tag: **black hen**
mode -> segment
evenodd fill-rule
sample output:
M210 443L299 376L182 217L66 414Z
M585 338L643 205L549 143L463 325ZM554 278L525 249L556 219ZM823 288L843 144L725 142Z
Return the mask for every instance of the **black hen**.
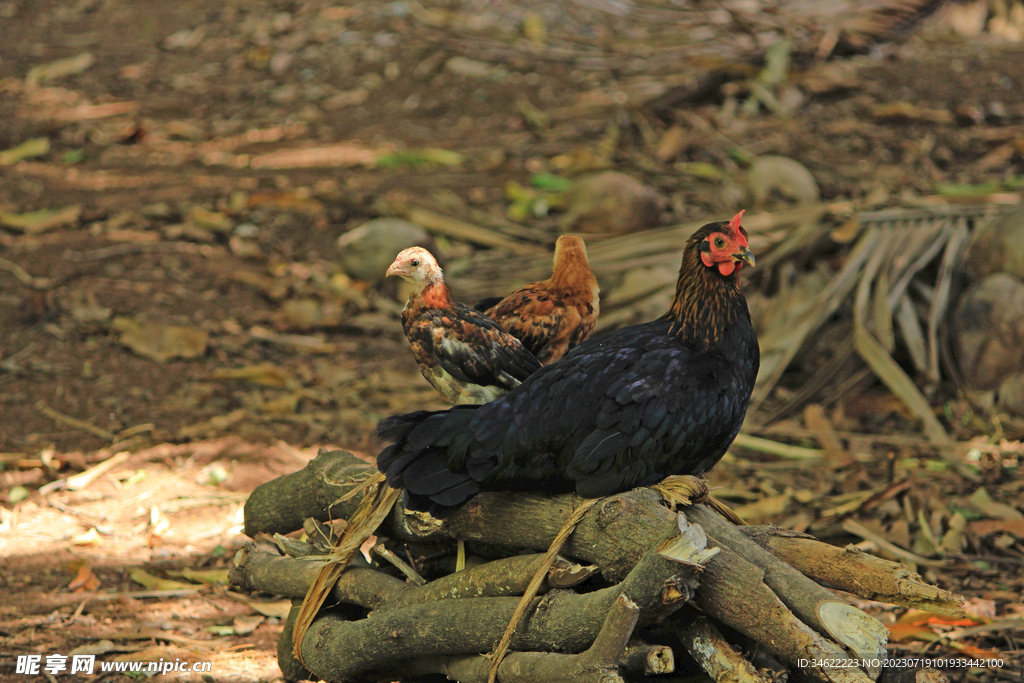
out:
M420 411L388 418L378 426L378 436L394 442L379 455L377 463L391 486L405 488L406 506L438 513L461 504L481 490L533 491L551 493L573 491L584 497L597 497L657 482L672 474L701 474L715 465L738 433L746 412L759 365L759 348L736 274L743 264L754 263L740 219L742 212L729 222L710 223L694 233L684 250L675 297L668 313L656 321L623 328L579 345L560 360L537 371L505 396L486 404L458 406L446 411Z

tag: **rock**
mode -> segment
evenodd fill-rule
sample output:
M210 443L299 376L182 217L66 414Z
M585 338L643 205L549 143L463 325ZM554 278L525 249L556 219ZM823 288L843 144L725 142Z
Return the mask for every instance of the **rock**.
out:
M1000 384L998 392L998 405L1004 409L1018 414L1024 417L1024 371L1011 375Z
M774 155L764 155L755 160L747 176L747 184L750 191L752 200L755 206L762 206L769 202L776 195L798 204L814 203L820 199L820 191L814 177L806 167L791 158Z
M968 384L979 391L998 389L1001 383L1010 376L1024 370L1024 282L1004 273L997 273L978 282L964 294L954 313L953 326L954 347L960 371Z
M437 256L437 247L426 231L418 225L405 220L394 218L380 218L368 222L341 236L337 242L340 252L340 261L346 273L354 279L381 283L385 278L385 272L400 251L413 246L422 246Z
M979 279L998 272L1003 272L1024 279L1024 210L1016 210L986 223L975 230L965 259L965 270L972 279Z
M632 177L613 171L608 171L585 177L575 182L566 196L567 209L563 224L564 230L588 233L627 233L650 228L657 225L665 203L663 198L655 191Z

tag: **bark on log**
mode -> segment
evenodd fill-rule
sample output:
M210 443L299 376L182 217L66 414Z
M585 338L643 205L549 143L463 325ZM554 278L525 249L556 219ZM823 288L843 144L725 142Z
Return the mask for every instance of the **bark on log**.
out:
M328 681L348 681L368 671L381 670L396 660L487 651L501 636L519 602L518 598L499 597L443 600L403 607L379 609L369 618L346 622L329 612L322 612L310 625L301 643L302 660L311 672ZM622 583L582 595L569 591L556 591L534 602L511 643L514 650L552 652L559 651L580 652L592 644L614 602L623 595L635 603L644 619L666 615L693 597L700 565L684 563L686 558L667 559L655 548L650 548ZM700 543L692 543L694 557L700 557L706 551ZM347 654L346 658L338 658L339 651Z
M293 650L292 631L301 606L300 602L294 602L284 623L283 631L279 637L277 645L278 664L286 681L311 680L313 675L295 656Z
M677 627L677 634L689 653L701 666L711 679L717 683L770 683L770 679L764 677L738 652L729 644L718 630L705 617L698 617Z
M583 595L557 591L533 602L531 612L516 636L512 649L580 652L592 642L613 600L622 593L638 601L644 620L671 613L692 591L692 580L676 585L660 583L662 594L655 599L649 588L666 575L653 561L668 562L653 550L678 533L677 516L650 489L639 489L603 499L582 519L562 550L565 556L597 565L606 579L622 584ZM518 600L508 597L460 599L399 606L398 588L385 588L379 578L363 581L355 569L350 580L363 582L361 604L379 610L373 618L344 622L325 614L318 618L302 642L303 655L317 674L329 680L341 680L382 657L442 657L487 651L501 633ZM821 636L791 613L766 582L813 622L825 591L803 578L709 510L691 508L710 530L709 543L724 549L706 563L695 600L708 615L750 637L761 647L792 666L800 659L846 659L841 647ZM395 508L376 533L410 543L437 542L453 538L507 548L546 549L578 502L573 496L542 497L522 494L482 493L441 521ZM330 514L326 509L375 469L347 454L323 452L303 470L260 486L246 504L246 532L287 532L300 527L304 518L346 517L359 501L341 501ZM802 670L803 674L834 683L867 683L871 680L859 670ZM401 585L402 595L445 585L436 581L414 590L392 577L384 577ZM771 535L764 544L775 555L787 543ZM340 664L334 652L359 653L360 661ZM337 589L347 596L358 595L354 588L347 588L344 576ZM646 597L633 592L637 585L647 586ZM460 666L478 666L479 662L459 659ZM743 559L729 547L735 547L755 563ZM273 580L263 588L281 592ZM469 630L482 636L459 638ZM258 571L248 578L258 586Z
M497 560L437 579L422 586L413 586L399 579L368 567L352 566L340 576L331 593L331 598L337 602L356 604L371 609L412 605L443 599L512 596L522 594L544 556L536 554ZM303 598L322 566L322 561L275 556L252 547L246 547L236 555L235 565L229 576L231 583L247 591L271 593L295 599ZM562 588L572 587L564 578L569 562L561 558L557 564ZM579 572L574 575L580 582L588 576L589 572ZM543 592L550 590L551 586L543 585Z
M948 617L960 618L964 616L962 597L926 583L916 574L903 565L871 556L852 546L840 548L775 527L748 527L739 529L777 557L820 584L848 592L863 598L919 609Z
M511 653L501 663L497 673L501 683L535 683L539 681L572 681L582 683L618 683L622 681L618 668L625 655L626 646L640 612L639 608L624 596L620 596L613 604L596 638L590 648L577 655L530 652ZM456 657L433 657L421 658L397 668L393 673L412 674L441 673L461 683L483 683L487 680L490 662L487 656L472 655Z
M764 571L725 547L705 566L695 603L701 610L756 641L775 656L792 666L797 666L801 659L814 660L848 659L848 655L837 645L822 636L799 620L763 582ZM869 683L874 680L858 669L828 669L807 667L800 669L803 673L831 683Z
M864 661L884 658L888 632L883 625L866 613L840 600L832 593L753 542L736 527L722 519L718 514L701 505L694 505L686 509L687 518L701 525L717 542L725 545L745 559L764 570L764 581L799 618L823 635L830 636L849 649L851 654ZM876 680L881 669L873 669L867 672Z
M261 485L254 490L244 505L245 534L253 538L259 533L285 534L303 527L303 522L311 517L319 521L349 517L359 503L359 499L349 499L333 505L341 497L368 476L376 472L376 468L348 453L322 450L319 454L302 469Z

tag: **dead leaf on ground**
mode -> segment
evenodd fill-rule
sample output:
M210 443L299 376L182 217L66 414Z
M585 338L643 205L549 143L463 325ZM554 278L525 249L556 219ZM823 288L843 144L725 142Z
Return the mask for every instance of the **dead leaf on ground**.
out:
M261 624L265 621L266 617L253 615L243 616L234 617L233 623L233 627L235 635L246 635L253 632Z
M239 368L217 368L210 376L211 380L228 381L244 381L262 386L277 387L286 387L295 383L294 378L285 370L279 366L267 363Z
M662 162L668 162L674 159L685 150L692 141L691 137L684 128L678 125L674 125L665 131L658 143L655 153L655 156Z
M793 497L791 490L779 495L766 497L754 503L738 507L734 511L749 524L756 525L781 515L787 508Z
M976 491L969 496L965 501L968 506L986 516L992 518L1002 520L1012 520L1024 522L1024 514L1015 507L994 501L988 492L984 487L979 487Z
M95 546L103 544L103 540L99 533L95 527L91 527L88 531L82 534L79 534L71 538L71 544L78 546Z
M876 105L871 108L872 115L876 118L884 120L924 121L941 124L952 124L955 116L948 110L923 107L904 101Z
M807 168L794 159L776 155L760 156L753 164L746 180L755 205L760 205L776 194L781 195L784 199L800 204L816 203L820 197L820 190L814 177Z
M195 655L194 651L179 647L167 646L152 646L144 649L122 655L114 656L108 661L123 662L158 662L162 660L168 662L173 662L176 660L189 660L194 659Z
M50 152L50 143L49 138L41 137L27 140L16 146L0 152L0 166L4 166L11 165L24 159L44 156Z
M188 216L188 220L198 226L209 229L216 233L228 233L233 227L233 222L226 214L216 211L212 211L199 206L193 206L189 211Z
M381 151L351 143L341 143L334 145L304 149L283 149L256 156L247 161L251 168L279 169L325 167L373 166L380 156ZM236 160L233 155L222 155L229 158L219 162L240 165L241 159L247 159L244 154ZM211 158L205 163L219 163Z
M227 595L232 598L245 604L257 612L267 617L286 618L290 610L292 605L291 601L287 599L272 601L261 601L253 600L246 596L241 594L228 591Z
M198 591L200 588L194 584L165 579L153 575L140 568L133 568L130 573L130 578L137 583L151 590L193 590Z
M168 571L168 575L184 578L194 582L212 585L227 585L229 568L202 570L197 570L189 568L185 568L178 571Z
M241 408L224 415L216 416L208 420L185 426L178 430L175 438L184 441L218 435L223 433L230 428L248 418L250 414L246 408Z
M335 303L325 302L312 298L288 299L274 315L274 322L279 330L306 330L339 325L344 319L343 307Z
M92 66L95 62L94 56L87 51L76 56L57 60L44 64L38 65L29 70L25 80L28 85L36 85L56 80L66 76L82 72Z
M981 520L970 522L967 528L969 532L981 535L988 535L1003 532L1008 533L1020 539L1024 539L1024 519L999 519L995 520Z
M94 592L98 590L102 584L100 580L92 571L90 566L83 562L79 567L76 575L67 588L74 592L82 592L80 591Z
M174 358L196 358L205 354L208 340L208 332L197 328L161 324L133 318L118 317L114 319L112 328L120 334L120 342L139 355L160 362L165 362Z
M82 209L81 205L72 205L57 209L46 209L20 214L0 212L0 225L21 233L32 235L43 233L61 227L78 223Z

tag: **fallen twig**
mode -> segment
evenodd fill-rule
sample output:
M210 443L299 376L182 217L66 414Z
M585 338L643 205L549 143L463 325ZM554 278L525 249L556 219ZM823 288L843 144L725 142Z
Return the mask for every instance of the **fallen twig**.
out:
M420 586L424 585L428 582L410 565L386 548L382 542L379 542L373 546L373 552L380 556L402 572L415 585Z
M17 280L26 286L35 289L47 289L52 288L55 281L51 278L34 277L17 264L4 258L0 258L0 270L4 270L11 273Z
M43 401L36 402L36 408L39 412L55 421L88 433L108 441L113 442L116 438L115 434L92 424L69 416L59 412L51 408Z

